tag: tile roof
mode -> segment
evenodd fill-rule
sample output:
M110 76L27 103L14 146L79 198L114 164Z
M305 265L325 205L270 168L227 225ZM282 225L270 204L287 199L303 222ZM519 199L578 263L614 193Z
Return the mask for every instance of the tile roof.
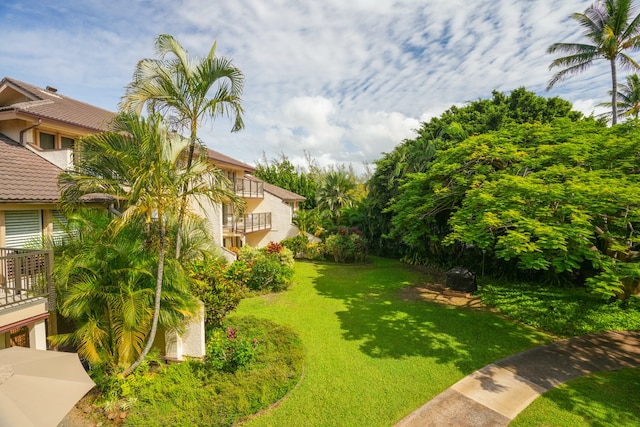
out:
M37 203L54 203L59 200L60 194L57 184L57 178L62 170L0 132L0 203L12 202Z
M252 172L256 169L252 166L232 158L221 153L211 149L207 149L208 151L208 158L213 161L216 165L221 166L230 166L241 169L247 172Z
M250 180L263 183L264 190L277 197L285 201L303 201L307 199L303 196L299 195L295 193L272 184L266 182L254 176L248 174L244 177Z
M21 102L0 107L0 111L14 110L18 112L82 127L94 131L107 131L110 120L114 117L115 113L103 109L62 95L12 78L5 77L0 83L0 87L4 84L26 94L32 101Z

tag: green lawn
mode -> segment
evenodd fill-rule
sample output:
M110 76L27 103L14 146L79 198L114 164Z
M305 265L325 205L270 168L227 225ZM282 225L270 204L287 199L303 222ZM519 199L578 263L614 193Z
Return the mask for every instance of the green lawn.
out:
M390 426L466 375L505 356L548 342L548 337L525 326L515 324L493 314L462 308L454 308L428 302L404 300L400 292L403 288L428 281L424 275L408 269L397 261L374 258L371 264L353 266L297 262L295 284L286 292L255 297L243 300L234 316L252 315L266 318L293 328L301 337L306 353L304 377L299 386L276 408L248 422L249 426Z
M556 427L593 426L640 426L640 382L638 381L640 369L622 369L617 371L597 373L576 379L549 391L535 401L528 407L511 423L509 427L531 427L552 426Z

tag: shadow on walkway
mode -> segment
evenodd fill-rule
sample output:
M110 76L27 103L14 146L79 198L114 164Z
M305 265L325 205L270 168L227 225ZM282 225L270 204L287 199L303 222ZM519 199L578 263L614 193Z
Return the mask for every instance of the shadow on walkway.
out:
M640 366L640 331L613 331L602 333L575 337L535 348L504 358L477 371L464 378L414 412L398 423L395 427L454 426L505 426L541 394L569 380L601 371L609 371L623 368Z

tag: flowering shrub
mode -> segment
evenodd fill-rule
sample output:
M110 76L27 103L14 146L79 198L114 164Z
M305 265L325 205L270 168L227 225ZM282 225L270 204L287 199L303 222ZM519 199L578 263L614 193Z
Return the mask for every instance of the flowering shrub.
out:
M349 261L356 262L364 261L366 258L366 241L362 236L362 232L355 227L350 228L340 227L337 234L329 236L325 241L326 252L332 255L336 262L344 263Z
M313 260L323 260L325 257L326 249L324 243L320 242L309 242L307 245L305 254L308 259Z
M247 246L240 249L238 255L238 260L233 263L232 266L238 264L235 268L246 268L248 272L246 279L246 286L252 290L266 290L279 291L285 289L289 286L294 273L294 264L293 255L291 251L279 244L270 244L267 248L261 249L257 249Z
M229 267L223 259L205 259L192 262L190 269L190 275L193 280L192 289L196 296L205 304L205 322L214 325L221 325L227 314L235 309L246 292L246 283L248 271L233 265Z
M245 338L238 337L238 330L232 327L228 327L225 334L223 329L215 329L210 335L207 341L206 350L206 359L214 368L226 371L234 371L249 364L255 358L255 351L258 345L257 339Z

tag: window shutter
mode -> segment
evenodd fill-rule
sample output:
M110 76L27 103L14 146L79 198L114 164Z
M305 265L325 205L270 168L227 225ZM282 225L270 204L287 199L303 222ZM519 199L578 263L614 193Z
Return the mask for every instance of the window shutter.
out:
M40 210L27 210L23 211L5 211L6 248L27 248L40 247L42 240L42 222Z

